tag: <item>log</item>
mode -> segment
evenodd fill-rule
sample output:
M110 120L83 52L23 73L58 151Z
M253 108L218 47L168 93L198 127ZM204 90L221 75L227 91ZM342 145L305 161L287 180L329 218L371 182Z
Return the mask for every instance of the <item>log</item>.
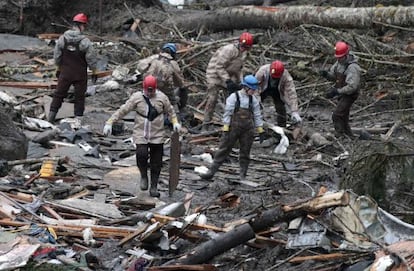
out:
M277 207L266 211L255 216L247 223L237 226L233 230L223 233L217 237L206 242L200 245L185 255L176 260L174 264L201 264L207 262L215 256L239 245L247 242L255 237L257 233L266 229L279 222L287 222L294 218L305 215L309 211L314 212L328 207L341 206L348 204L349 200L349 195L347 191L343 191L336 193L328 194L316 197L308 201L292 206ZM171 262L167 262L166 264L171 264Z
M259 232L273 225L277 222L288 221L295 217L303 215L304 213L295 211L287 213L284 213L280 207L278 207L267 211L251 219L249 223L243 224L236 227L232 230L222 234L217 237L206 242L197 247L186 255L180 258L176 262L176 264L201 264L207 262L215 256L246 242L256 237L256 232ZM172 264L170 262L166 264Z
M414 6L363 7L359 8L302 6L264 7L256 6L239 6L235 7L228 7L210 11L205 14L196 13L174 18L173 21L167 21L167 24L175 23L182 31L198 31L203 28L204 31L215 32L226 31L236 29L269 28L277 28L281 26L285 26L294 27L303 24L313 24L337 28L353 28L362 29L369 28L378 23L385 22L392 25L401 26L410 26L414 24Z

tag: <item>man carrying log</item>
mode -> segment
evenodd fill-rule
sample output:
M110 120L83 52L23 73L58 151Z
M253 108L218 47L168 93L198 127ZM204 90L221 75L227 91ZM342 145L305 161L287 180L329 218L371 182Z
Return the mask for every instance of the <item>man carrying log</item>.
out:
M73 28L66 31L58 40L54 49L54 60L57 67L56 76L58 80L58 84L51 103L48 117L48 121L52 123L55 122L56 116L71 85L74 85L74 94L75 98L74 105L74 112L75 118L81 122L85 107L85 93L87 89L87 65L92 71L92 82L95 83L97 79L96 69L97 59L93 46L90 40L82 34L88 22L87 16L83 13L79 13L73 17Z
M319 75L329 80L335 82L335 85L328 89L326 94L326 98L330 99L338 96L338 103L332 115L333 122L336 136L340 137L345 135L352 138L353 136L349 123L349 119L350 109L352 105L356 100L359 94L360 88L360 67L357 62L357 58L349 52L349 45L342 41L338 41L335 46L335 56L337 60L328 71L326 70L321 70Z
M259 134L261 144L264 139L263 121L260 109L260 105L254 94L258 87L258 80L252 75L246 75L241 83L242 89L232 93L226 100L225 111L223 117L223 133L219 148L215 154L213 163L207 173L199 175L204 179L211 179L228 156L236 142L239 141L240 150L239 154L240 174L240 181L245 181L250 160L250 152L254 139L255 128Z
M270 64L266 64L260 67L255 76L259 82L260 90L259 94L262 102L266 97L270 96L273 100L277 115L277 124L281 127L286 127L287 115L286 106L289 108L291 115L292 122L294 125L303 122L298 111L298 101L294 83L292 77L281 61L275 60Z
M148 190L148 178L147 174L148 168L148 158L150 161L150 169L151 177L150 196L155 197L160 197L157 187L162 165L163 146L164 138L164 114L167 114L173 125L174 131L179 132L181 128L173 108L167 96L157 88L157 79L153 76L149 75L144 78L143 83L143 92L139 91L135 93L107 120L102 133L106 136L112 134L112 124L120 119L132 111L136 112L135 122L133 132L133 136L136 147L136 162L141 174L140 186L141 190Z
M225 45L219 48L213 55L208 64L206 72L207 90L207 101L205 109L203 124L203 130L207 132L209 124L212 120L213 115L218 99L219 93L222 91L227 91L227 96L240 89L239 85L242 79L242 69L247 53L253 46L253 35L247 32L243 32L240 36L237 44L234 43Z

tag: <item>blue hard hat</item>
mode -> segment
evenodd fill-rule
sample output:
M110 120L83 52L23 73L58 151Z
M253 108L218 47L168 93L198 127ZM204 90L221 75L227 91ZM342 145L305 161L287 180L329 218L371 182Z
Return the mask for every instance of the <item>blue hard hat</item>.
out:
M251 89L256 90L258 89L259 83L255 76L251 75L248 75L244 77L242 82L241 85L245 86Z
M163 45L162 50L169 49L172 54L175 54L177 51L176 45L173 43L167 43Z

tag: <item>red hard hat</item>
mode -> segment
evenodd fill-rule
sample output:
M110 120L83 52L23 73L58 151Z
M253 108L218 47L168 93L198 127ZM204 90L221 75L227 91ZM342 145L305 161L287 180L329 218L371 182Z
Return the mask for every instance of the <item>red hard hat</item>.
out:
M340 41L336 43L335 48L335 56L336 58L340 58L348 54L349 50L349 45L344 42Z
M239 40L239 44L243 47L248 47L248 48L252 46L253 44L253 38L252 34L251 34L247 32L244 32L240 35Z
M270 74L272 78L280 78L282 75L284 71L284 66L282 62L277 60L278 61L273 61L270 66Z
M73 17L73 22L76 22L86 24L88 23L88 19L86 15L84 13L80 13L78 14Z
M148 91L149 87L150 88L153 90L155 90L157 87L157 81L156 77L152 76L153 75L149 75L145 77L143 81L143 87L144 91Z

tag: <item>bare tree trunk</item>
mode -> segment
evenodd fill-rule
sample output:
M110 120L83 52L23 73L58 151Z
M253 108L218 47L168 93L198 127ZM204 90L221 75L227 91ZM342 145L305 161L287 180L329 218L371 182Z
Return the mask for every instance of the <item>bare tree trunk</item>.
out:
M199 13L174 19L174 23L180 28L186 31L203 29L212 32L225 31L235 29L268 28L286 26L292 27L302 24L315 24L332 27L341 28L368 28L377 22L386 22L384 23L400 26L408 26L414 24L414 6L401 6L353 8L333 7L299 6L273 7L245 6L239 6L235 7L228 7L210 11L203 16Z
M228 7L232 6L249 5L265 5L263 6L269 5L273 5L292 1L294 0L216 0L212 1L205 1L206 3L207 4L213 7Z

